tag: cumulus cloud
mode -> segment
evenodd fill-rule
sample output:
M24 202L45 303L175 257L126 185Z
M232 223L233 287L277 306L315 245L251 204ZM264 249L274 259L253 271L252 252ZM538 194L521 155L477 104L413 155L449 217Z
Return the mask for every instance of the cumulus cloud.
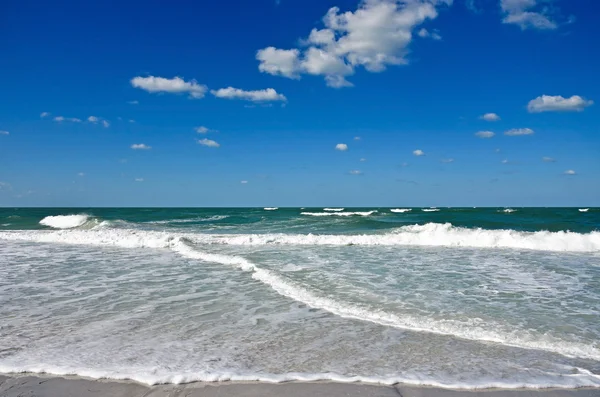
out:
M509 160L505 159L500 162L503 164L508 164L509 162Z
M42 112L40 115L41 118L44 118L50 116L51 113L47 112Z
M584 108L592 105L593 101L585 99L578 95L574 95L569 98L565 98L561 96L553 96L543 95L534 99L529 102L527 108L530 113L551 112L564 112L575 111L579 112L584 110Z
M359 162L360 161L361 162L365 162L368 160L365 158L360 158Z
M213 140L208 139L204 138L206 139L197 140L198 144L209 147L218 148L220 147L220 144Z
M243 180L239 182L242 184L246 184L249 182L247 180Z
M505 132L504 135L509 136L513 136L530 135L535 134L533 130L529 128L521 128L517 129L511 129Z
M340 143L335 146L335 150L342 151L347 151L348 149L348 145L343 143Z
M413 38L413 31L425 21L434 19L439 15L436 6L450 4L452 0L363 0L355 11L341 12L338 7L331 7L322 20L324 27L320 29L313 29L307 38L301 41L303 49L281 49L270 47L259 50L256 55L260 71L274 75L297 79L304 74L323 76L328 86L336 88L353 86L346 78L355 73L356 69L361 67L370 72L380 72L390 65L400 65L407 64L408 48ZM440 38L439 34L421 30L421 37Z
M145 77L138 76L133 78L130 82L133 87L142 89L151 93L176 93L174 94L189 93L190 98L199 99L204 97L208 88L205 85L199 84L194 80L186 81L179 77L175 77L171 79L167 78L151 76Z
M557 29L558 25L552 18L551 14L553 9L545 6L543 0L501 0L500 5L504 14L503 23L508 24L514 24L518 26L523 30L530 28L534 29L547 30Z
M106 120L102 120L102 123L105 128L106 128L110 127L110 123Z
M87 121L93 123L97 123L99 120L99 118L94 116L89 116L87 119Z
M491 138L495 136L495 133L491 131L480 131L474 134L476 136L483 139Z
M204 126L200 126L193 129L200 134L204 134L215 131Z
M426 154L421 150L419 149L412 151L413 155L418 156L422 156Z
M431 32L424 28L423 28L418 32L418 36L424 38L431 38L435 40L441 40L442 38L440 34L435 31Z
M480 119L491 122L498 121L501 119L496 113L487 113L481 116L480 115Z
M0 181L0 190L12 190L12 186L9 183Z
M444 159L439 160L443 163L450 163L454 162L454 159L452 158L448 158Z
M144 178L135 178L134 181L137 182L143 182L144 180Z
M563 173L566 175L576 175L576 172L573 170L567 170Z
M357 136L355 136L354 139L356 141L360 141L361 139L361 137Z
M542 157L542 161L545 162L556 162L556 160L554 158L550 157Z
M238 99L256 102L279 101L286 101L287 99L284 95L280 94L273 88L261 89L263 90L246 91L241 89L230 87L215 90L211 90L211 92L215 97L227 99Z
M81 172L80 172L76 175L80 177L86 176L85 175L85 173Z
M348 172L350 173L348 174L355 175L362 175L362 171L356 170L352 170Z
M4 130L0 130L0 135L8 135L10 134L9 131Z
M141 143L139 144L135 144L131 145L131 149L136 150L148 150L152 147L145 144Z
M60 116L58 116L53 119L53 120L57 122L61 122L66 121L71 122L78 123L82 122L82 120L78 118L72 118Z

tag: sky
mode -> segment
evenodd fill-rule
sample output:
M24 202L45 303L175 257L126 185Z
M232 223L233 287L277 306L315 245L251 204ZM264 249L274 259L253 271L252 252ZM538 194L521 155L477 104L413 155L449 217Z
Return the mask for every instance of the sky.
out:
M192 206L600 206L600 23L600 1L588 0L264 0L103 2L6 0L0 4L0 206Z

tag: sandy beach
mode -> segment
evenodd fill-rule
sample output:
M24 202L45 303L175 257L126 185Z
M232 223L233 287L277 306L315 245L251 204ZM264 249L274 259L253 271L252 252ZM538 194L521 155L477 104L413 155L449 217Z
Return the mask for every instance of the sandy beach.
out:
M216 397L234 396L255 397L273 397L277 396L294 397L312 396L327 397L398 397L456 397L460 396L513 397L527 396L554 397L600 397L600 388L565 389L533 389L507 390L493 389L472 391L398 385L392 386L385 386L361 384L347 384L327 382L317 382L313 383L293 382L280 384L231 382L221 383L207 383L199 382L176 385L162 385L150 386L128 381L93 380L76 377L62 377L26 374L0 375L0 397L86 397L90 396L127 397Z

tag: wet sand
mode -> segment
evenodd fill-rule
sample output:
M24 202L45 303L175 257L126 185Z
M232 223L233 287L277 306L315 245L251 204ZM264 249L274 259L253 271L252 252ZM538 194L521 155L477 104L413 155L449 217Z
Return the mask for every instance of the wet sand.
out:
M396 397L457 397L461 396L474 397L600 397L600 389L549 389L535 390L531 389L513 390L490 389L472 391L398 385L385 386L362 384L349 384L326 382L316 382L312 383L294 382L278 384L260 383L256 382L248 383L235 382L213 383L198 382L178 385L163 385L149 386L129 381L93 380L76 377L64 377L26 374L0 375L0 397L7 397L176 397L225 397L230 396L253 397Z

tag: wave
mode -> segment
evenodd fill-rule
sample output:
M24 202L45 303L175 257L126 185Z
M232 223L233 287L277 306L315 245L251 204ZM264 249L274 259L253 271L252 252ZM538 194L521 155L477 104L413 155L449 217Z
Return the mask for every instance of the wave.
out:
M175 219L155 221L149 221L143 223L150 224L162 224L185 223L207 222L216 221L225 219L229 217L229 215L215 215L213 216L205 217L201 217L182 219Z
M86 214L79 214L77 215L66 215L48 216L42 219L39 223L42 225L57 229L67 229L76 228L84 225L90 220L90 216Z
M344 375L333 372L310 373L294 372L277 374L260 372L240 372L228 370L214 371L197 371L189 372L185 371L173 373L171 369L154 368L145 370L134 370L130 368L117 370L95 369L70 366L61 367L52 365L18 366L0 365L0 373L9 374L18 374L29 373L60 376L74 375L86 378L114 380L129 380L151 386L169 384L183 384L195 382L257 382L270 383L299 382L316 382L320 381L342 383L360 383L386 385L397 385L426 386L457 390L508 389L569 389L585 387L596 388L600 386L600 376L582 368L573 367L574 373L564 374L545 374L535 377L529 375L529 381L499 381L482 379L476 382L466 382L446 381L434 378L428 378L408 374L404 376L376 376Z
M371 210L373 211L359 212L301 212L301 215L310 216L369 216L377 212L376 210Z
M440 211L440 209L434 208L425 208L427 209L422 209L423 212L436 212Z
M505 248L560 252L600 252L600 232L580 233L566 231L552 232L546 231L526 232L507 229L491 230L478 228L474 229L453 226L449 223L429 223L421 225L413 225L403 226L382 234L339 235L299 234L217 234L183 233L177 235L199 244L255 246L268 245L321 245L344 246L349 245L372 246L423 246L481 248L490 249ZM52 231L0 231L0 239L57 243L92 244L104 244L137 247L162 247L175 237L166 232L133 230L124 228L114 229L104 222L90 231L80 229Z
M269 211L279 210L278 209L278 207L265 207L264 210Z
M390 209L390 212L397 213L403 213L412 211L412 209L407 209L403 208L405 209Z
M511 213L516 212L516 210L508 208L504 209L503 208L502 212L507 213Z
M577 211L582 212L588 212L589 210L589 208L584 208L586 209L580 209Z
M202 242L202 235L186 234L174 235L164 232L117 229L99 229L95 230L65 230L49 232L39 231L15 232L0 232L0 239L48 242L81 245L110 246L129 248L157 248L170 249L187 258L231 266L250 273L253 278L267 285L279 294L308 305L343 317L376 323L381 325L421 332L426 332L451 336L471 340L492 342L515 347L548 351L571 357L578 357L600 360L600 349L594 346L561 340L550 335L518 330L503 333L492 325L488 330L475 321L455 321L400 315L364 305L335 300L330 297L320 296L303 286L298 285L271 271L262 268L243 257L205 252L198 249L195 245ZM446 231L453 226L434 224L419 226L410 226L415 236L419 236L420 231L436 228ZM345 238L370 238L383 236L314 236L308 235L303 238L323 237L329 244L334 237L339 243ZM595 232L596 247L600 249L600 233ZM462 229L466 233L478 232L489 233L494 231L470 230ZM523 240L522 233L514 236L515 243ZM387 237L402 236L401 233ZM286 237L296 239L294 235ZM553 241L548 241L550 248ZM486 238L479 237L476 241ZM550 233L556 235L561 233ZM245 240L251 242L256 240Z
M325 208L322 210L326 211L339 212L344 210L344 208Z

